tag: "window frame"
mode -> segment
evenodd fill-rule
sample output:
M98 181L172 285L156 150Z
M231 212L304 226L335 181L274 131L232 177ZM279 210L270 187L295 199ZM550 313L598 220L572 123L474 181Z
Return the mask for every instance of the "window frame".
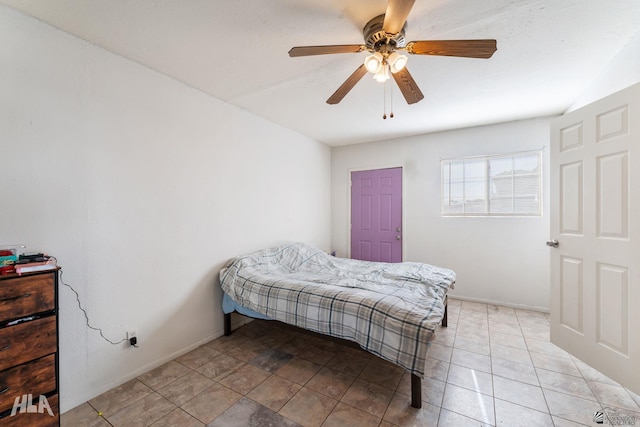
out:
M543 217L543 149L515 152L441 159L440 166L441 170L440 203L442 217ZM465 165L484 163L484 173L482 177L478 175L472 178L483 178L484 190L482 195L484 199L484 209L480 211L468 211L467 189L474 181L465 175L466 169ZM509 176L491 176L491 161L495 161L508 158L512 164ZM537 160L537 172L519 173L514 166L516 160L522 158L530 158L535 156ZM516 194L516 178L526 178L529 177L534 178L537 192ZM498 196L491 194L492 183L511 180L511 196L502 195ZM537 200L537 211L516 212L515 204L518 199L522 200L527 199ZM456 203L463 208L461 212L454 212L445 208L455 202L452 194L452 184L462 184L462 194L456 197L461 199ZM497 200L511 200L511 212L491 212L492 202ZM462 178L452 179L452 165L462 165ZM474 208L478 208L477 202Z

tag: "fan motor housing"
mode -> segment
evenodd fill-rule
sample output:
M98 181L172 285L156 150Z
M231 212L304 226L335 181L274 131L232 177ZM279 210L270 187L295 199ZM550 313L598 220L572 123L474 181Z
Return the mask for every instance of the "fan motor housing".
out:
M379 51L382 45L391 45L391 50L393 50L397 47L399 48L404 47L406 43L405 36L406 22L405 24L400 32L396 34L389 34L384 31L383 26L385 15L383 14L373 18L367 23L363 29L363 32L366 48L371 51Z

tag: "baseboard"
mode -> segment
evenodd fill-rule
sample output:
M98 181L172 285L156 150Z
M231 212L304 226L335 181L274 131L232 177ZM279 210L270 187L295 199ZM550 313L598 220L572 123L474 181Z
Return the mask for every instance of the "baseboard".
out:
M463 296L450 294L448 298L462 300L473 302L483 303L503 306L520 309L541 312L546 313L550 313L550 307L545 307L533 306L522 304L516 304L504 301L498 301L494 300Z

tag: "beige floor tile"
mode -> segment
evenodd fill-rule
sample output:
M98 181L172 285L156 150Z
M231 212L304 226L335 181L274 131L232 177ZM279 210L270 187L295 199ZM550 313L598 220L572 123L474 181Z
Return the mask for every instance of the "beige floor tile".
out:
M583 378L539 368L536 371L542 388L564 393L590 400L596 400L596 399L588 384Z
M341 398L355 380L354 376L349 375L324 367L310 380L306 383L306 387L310 389L340 401Z
M450 362L453 348L441 345L436 343L432 343L427 351L427 355L432 358L440 360L446 362Z
M571 358L571 356L565 351L553 344L547 341L530 338L526 338L527 347L530 352L542 353L548 355L558 357Z
M170 361L138 377L139 380L149 387L155 390L164 386L192 371L192 370L182 364L175 361Z
M543 412L548 412L547 404L541 388L539 387L496 376L493 378L494 388L494 394L495 398L500 399L523 406Z
M443 408L440 410L440 414L437 426L440 427L484 427L493 426L493 424L484 423L449 410Z
M247 398L242 398L206 427L257 427L261 426L294 427L298 427L299 424L252 400Z
M593 418L595 411L601 410L602 406L598 403L593 401L580 398L549 390L543 390L549 408L550 414L567 420L591 426L594 425Z
M461 317L456 325L456 329L455 331L457 336L466 336L472 338L476 337L489 338L489 332L488 321L486 320L475 319L468 317L463 318Z
M510 307L499 305L491 304L487 304L488 314L495 313L500 313L512 315L516 315L515 313L515 309Z
M384 416L384 420L396 425L405 427L414 427L433 426L437 425L440 409L440 407L423 402L422 407L418 409L411 406L410 401L404 396L400 394L396 394L391 401L387 410Z
M112 415L106 417L107 421L115 427L121 426L126 427L141 425L149 425L165 416L176 408L175 405L163 397L156 393L152 393L137 401L131 405Z
M489 312L488 319L490 324L500 323L504 323L511 324L519 326L519 322L517 317L514 312L513 314L501 313L495 313Z
M524 365L506 360L494 358L491 362L492 364L492 371L494 376L498 376L522 382L536 386L540 385L535 368L531 365Z
M491 373L491 358L488 356L462 350L458 349L454 349L452 353L451 362L452 366L454 364L470 368L484 372Z
M337 354L337 350L331 350L318 347L311 346L300 351L297 355L297 357L307 360L319 365L325 365Z
M640 412L640 407L624 388L618 385L615 385L600 383L596 381L589 381L588 383L598 401L604 405L602 406L612 406L618 408L622 408L637 412Z
M504 346L527 350L527 346L524 337L498 332L490 332L490 344L499 344Z
M221 354L221 353L214 350L206 346L201 346L175 359L178 362L192 369L194 369L210 361Z
M400 367L378 359L372 359L367 365L359 376L358 379L373 383L392 390L396 389L404 373L404 369L400 368Z
M614 385L619 385L618 383L607 377L603 374L575 357L571 357L575 365L578 369L583 378L588 381L596 381L602 383Z
M214 381L194 371L192 371L165 386L158 389L157 392L172 402L177 405L181 405L185 403L214 384Z
M434 337L433 343L434 343L449 347L453 347L454 346L455 338L455 332L454 332L450 334L445 334L437 333L435 339Z
M232 357L225 354L221 354L210 361L196 368L195 371L215 381L220 380L244 364L241 360Z
M392 390L357 378L341 399L342 402L362 410L377 417L382 418L394 393Z
M499 344L491 344L491 358L506 360L524 365L532 365L532 362L530 354L526 349L521 349L510 346L507 346Z
M463 300L461 304L461 309L463 310L478 311L476 312L487 313L488 311L488 306L486 303L482 303L464 300Z
M321 394L305 388L302 388L299 392L281 408L278 413L306 427L317 427L321 425L337 405L338 401Z
M322 427L343 427L347 426L352 427L376 427L380 424L381 419L341 402L339 402L322 425Z
M527 338L536 339L546 341L550 341L550 334L548 326L536 326L532 327L528 326L521 326L522 334Z
M584 427L585 425L586 424L579 423L555 416L552 416L553 424L554 422L554 427Z
M580 377L581 373L580 372L574 363L573 360L561 357L557 357L539 353L531 352L530 354L533 364L536 368L540 368L576 376Z
M190 415L181 409L177 408L172 411L149 426L152 427L174 427L178 426L183 427L203 427L206 425Z
M246 335L238 333L234 333L229 336L223 336L211 341L203 346L219 352L227 352L237 346L241 344L251 340L248 339ZM260 323L256 322L254 326L248 326L248 325L244 328L247 332L251 328L256 327L260 327Z
M491 354L490 344L489 339L482 337L466 337L461 335L457 335L454 344L454 348L460 349L477 353L487 355Z
M182 409L205 424L208 424L234 404L243 396L219 384L214 384L192 399L182 405Z
M447 379L447 383L466 388L487 395L493 395L493 386L492 375L487 373L469 368L456 365L451 365Z
M442 381L446 381L446 379L450 365L450 363L428 357L427 356L425 367L425 377L436 379Z
M68 426L69 427L81 426L90 427L104 427L109 425L102 416L100 416L96 410L87 403L84 403L61 415L60 423L62 427Z
M358 354L354 354L350 352L338 352L332 359L327 362L326 366L334 370L350 375L356 376L360 374L370 359L371 358Z
M321 368L321 366L307 360L306 360L295 357L274 372L279 376L302 385L306 384L310 379L314 377Z
M136 379L134 379L104 393L89 401L90 405L97 410L103 413L105 417L112 415L141 399L153 393L151 389Z
M496 425L498 426L521 427L545 427L552 426L553 422L550 415L546 412L542 412L518 405L499 399L495 399Z
M506 323L492 323L488 326L491 333L495 332L512 335L519 336L523 336L523 334L520 326L518 325Z
M247 394L271 375L270 373L251 365L246 364L241 366L223 379L219 381L221 384L243 395Z
M248 397L275 411L279 411L302 387L302 386L293 382L275 375L272 375L250 392L248 393Z
M494 425L495 421L493 397L450 384L447 384L443 400L442 408L465 416L490 425Z
M243 361L248 362L264 351L269 348L265 345L257 341L247 341L225 352L227 355Z
M257 355L247 363L253 366L257 367L271 373L275 372L292 359L293 356L280 350L268 348Z

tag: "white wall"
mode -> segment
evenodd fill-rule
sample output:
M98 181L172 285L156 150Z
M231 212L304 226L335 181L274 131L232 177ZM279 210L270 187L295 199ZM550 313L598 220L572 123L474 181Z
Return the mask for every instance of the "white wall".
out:
M349 248L349 185L350 171L403 166L403 217L404 225L403 242L404 260L424 262L453 269L457 274L457 284L451 294L470 299L545 310L549 309L549 249L544 245L550 233L548 168L549 142L549 117L453 131L387 141L338 147L332 150L331 192L332 196L332 244L339 256L347 256ZM544 213L542 217L530 218L445 218L441 217L440 160L446 158L541 149L545 147L543 159L544 177Z
M567 111L573 111L588 104L640 82L640 30L615 57L595 81L590 84L589 86L571 106Z
M127 329L136 329L141 347L133 350L125 344L110 345L88 328L70 289L60 286L60 330L61 408L63 412L139 374L222 333L221 294L216 274L231 256L286 240L303 241L328 250L330 227L330 148L213 98L162 75L100 49L0 5L0 244L26 243L29 250L42 250L56 256L64 272L63 279L78 291L93 325L100 327L111 340L122 340Z

